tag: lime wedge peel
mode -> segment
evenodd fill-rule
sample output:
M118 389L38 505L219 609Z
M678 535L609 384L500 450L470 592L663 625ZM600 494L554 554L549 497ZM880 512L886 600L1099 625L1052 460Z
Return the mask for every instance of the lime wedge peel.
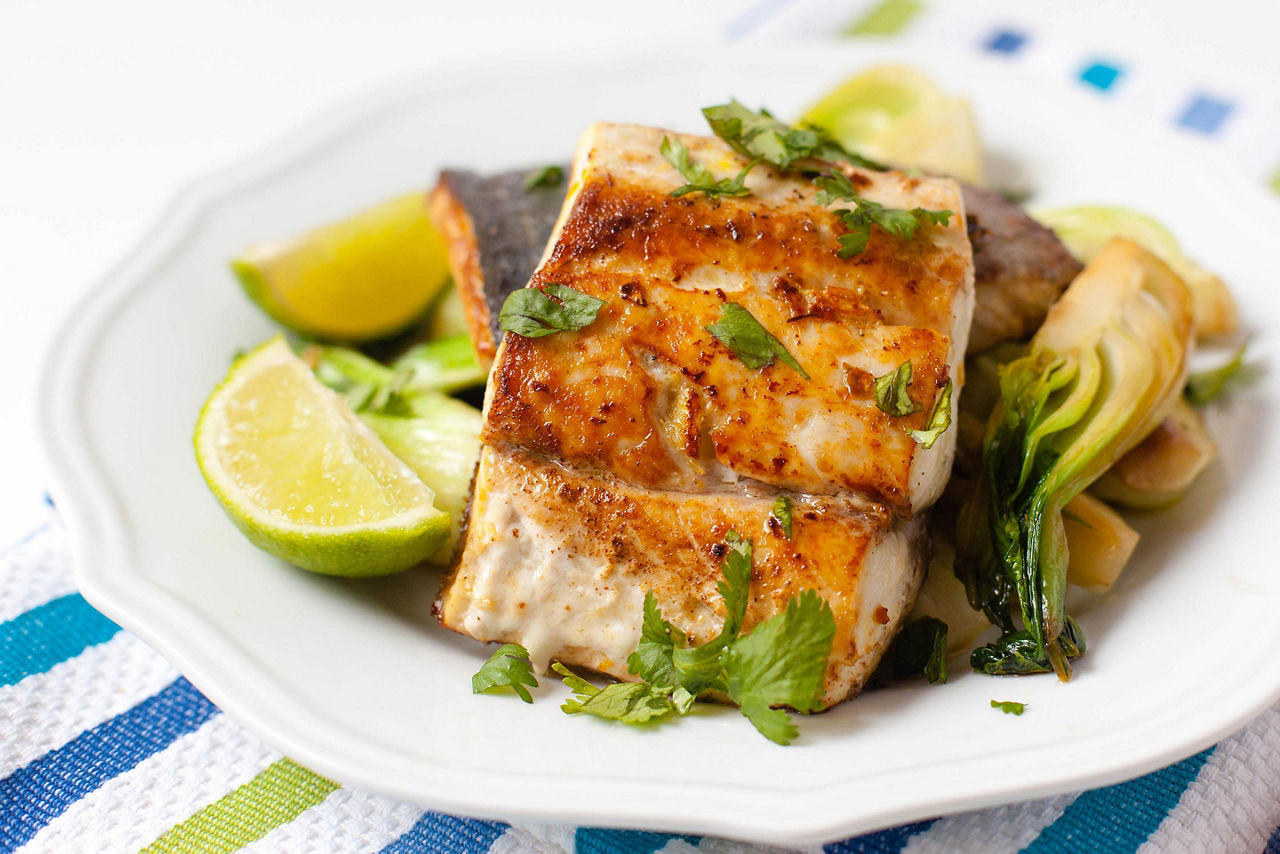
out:
M214 391L199 414L194 440L197 460L208 485L234 523L258 547L297 566L320 573L353 577L380 575L405 569L431 557L450 536L450 516L434 506L434 494L405 464L395 457L335 393L324 387L279 336L238 359L225 379Z

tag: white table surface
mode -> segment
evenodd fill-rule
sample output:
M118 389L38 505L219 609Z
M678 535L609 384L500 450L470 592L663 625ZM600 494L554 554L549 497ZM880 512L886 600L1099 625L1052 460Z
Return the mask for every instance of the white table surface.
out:
M256 150L331 104L389 78L430 69L433 65L540 43L572 51L578 44L602 42L700 45L736 39L757 43L766 62L769 42L781 33L830 34L867 2L827 3L828 20L798 20L785 0L650 0L643 5L567 0L538 4L526 2L441 3L406 0L252 2L237 0L197 5L151 0L116 0L110 3L59 0L7 0L0 8L0 309L0 360L6 382L0 420L0 549L37 525L47 478L33 415L38 394L38 366L64 314L140 237L183 183ZM1208 82L1229 78L1265 88L1280 78L1280 53L1275 50L1280 4L1267 0L1109 2L1089 0L1058 4L987 0L932 0L936 5L968 2L976 14L998 14L1092 49L1155 56Z

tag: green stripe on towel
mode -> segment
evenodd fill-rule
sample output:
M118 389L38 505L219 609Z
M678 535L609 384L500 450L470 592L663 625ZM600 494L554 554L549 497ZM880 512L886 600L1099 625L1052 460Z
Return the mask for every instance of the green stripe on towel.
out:
M923 4L917 0L884 0L869 11L845 27L842 34L852 36L863 36L868 35L883 36L896 35L903 31L923 8Z
M292 821L309 808L322 802L339 785L308 770L286 758L273 763L249 781L169 830L143 851L148 852L173 852L177 854L232 852L262 837L275 828Z

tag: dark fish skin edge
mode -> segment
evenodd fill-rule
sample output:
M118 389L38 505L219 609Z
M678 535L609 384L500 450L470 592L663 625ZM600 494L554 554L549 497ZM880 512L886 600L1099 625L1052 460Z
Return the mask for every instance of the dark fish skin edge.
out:
M468 313L473 315L477 327L486 327L493 340L476 343L482 360L489 361L502 334L498 326L498 314L508 294L527 285L540 260L563 204L567 184L527 191L523 186L530 170L511 171L489 176L462 170L444 170L433 193L433 216L437 219L465 216L469 227L454 230L473 234L473 244L450 241L450 260ZM996 191L961 183L975 268L975 310L967 354L984 351L1001 342L1027 339L1042 322L1049 307L1082 268L1052 232L1031 218L1021 207ZM468 251L478 255L480 280L461 272L463 258Z
M445 233L450 253L450 263L467 311L480 321L471 328L487 326L493 341L478 343L482 360L488 362L502 334L498 324L499 311L510 293L527 285L540 260L564 201L567 183L527 190L524 185L531 169L506 172L491 176L460 170L444 170L431 197L432 216ZM478 253L480 281L463 271L463 257L470 251ZM468 234L474 242L474 246L464 246L449 238L450 232ZM442 218L465 216L469 223L443 223ZM565 164L562 174L568 175L569 169Z

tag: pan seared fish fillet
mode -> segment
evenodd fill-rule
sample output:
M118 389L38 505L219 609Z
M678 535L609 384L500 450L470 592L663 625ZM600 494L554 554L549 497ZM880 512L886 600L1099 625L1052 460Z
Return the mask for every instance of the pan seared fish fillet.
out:
M535 270L557 218L563 198L558 188L524 191L525 170L484 177L467 171L444 171L430 197L432 216L446 237L453 273L463 297L479 357L486 364L490 363L502 334L498 327L498 310L511 291L525 286ZM1018 205L997 192L961 183L974 262L975 306L967 354L980 353L1003 341L1027 339L1042 322L1048 309L1082 268L1052 232L1034 220Z
M836 613L837 637L829 663L824 699L835 703L859 691L915 597L925 557L922 513L939 495L949 473L956 432L948 429L928 451L905 433L922 427L947 378L957 378L972 310L972 262L959 187L950 180L854 170L852 179L865 197L891 207L948 209L956 213L948 227L924 227L908 242L875 229L862 255L838 259L839 218L816 204L810 182L760 167L747 178L747 198L670 197L683 180L657 153L663 130L604 123L590 128L581 140L562 214L531 284L560 283L604 300L596 321L579 331L532 339L513 334L503 337L488 387L481 457L462 551L435 607L443 625L479 639L523 643L541 668L551 657L628 679L625 659L639 638L644 592L654 589L667 618L701 642L718 632L724 609L715 588L725 536L731 528L757 544L747 628L781 611L790 594L815 587ZM808 380L781 362L753 371L706 331L729 300L743 306L780 340L810 376ZM910 359L914 368L910 393L921 411L895 418L876 408L872 381ZM719 174L734 174L744 162L717 138L682 136L693 157ZM768 513L778 493L794 500L794 540L788 541Z

